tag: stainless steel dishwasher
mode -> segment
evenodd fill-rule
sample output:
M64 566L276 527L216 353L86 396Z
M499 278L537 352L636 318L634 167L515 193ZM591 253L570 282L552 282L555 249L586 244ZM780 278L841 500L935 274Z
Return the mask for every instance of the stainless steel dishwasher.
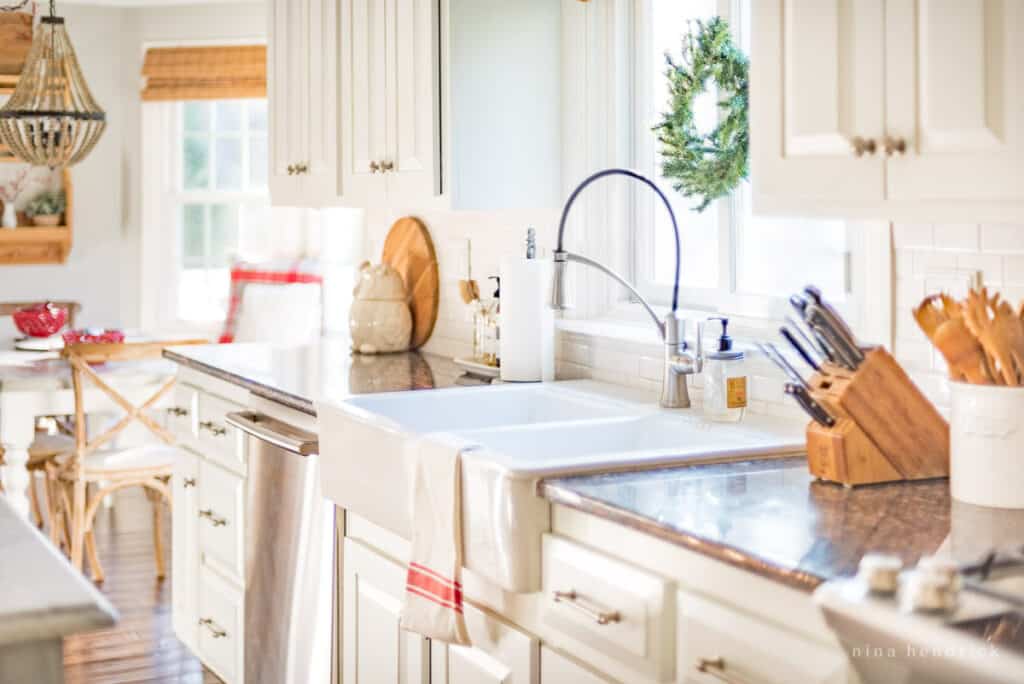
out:
M332 684L332 668L335 542L333 505L320 495L317 435L256 411L241 411L226 415L227 422L248 435L248 470L246 508L244 627L245 684Z

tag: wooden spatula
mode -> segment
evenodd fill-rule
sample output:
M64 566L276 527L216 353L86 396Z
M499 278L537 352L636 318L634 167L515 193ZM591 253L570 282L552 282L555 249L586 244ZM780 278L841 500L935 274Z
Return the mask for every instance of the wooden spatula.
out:
M964 323L962 307L947 294L928 296L914 311L915 318L922 329L946 360L951 379L962 380L977 384L992 384L994 380L982 346Z
M1007 385L1020 385L1024 366L1024 322L1008 303L1000 300L998 293L989 297L986 287L978 291L971 290L964 308L966 325L978 340L994 364L990 364L993 375Z

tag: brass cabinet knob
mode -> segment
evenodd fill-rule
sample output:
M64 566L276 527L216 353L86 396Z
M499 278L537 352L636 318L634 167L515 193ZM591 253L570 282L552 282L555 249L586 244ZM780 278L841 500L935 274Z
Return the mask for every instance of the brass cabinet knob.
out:
M886 156L893 156L894 153L901 155L905 154L907 147L906 140L903 138L894 138L888 135L883 138L883 148Z
M378 173L381 169L381 165L376 161L371 161L369 164L369 169L371 173Z
M294 165L296 175L301 174L307 173L309 169L307 163L301 162Z
M296 172L296 168L294 164L289 164L286 168L288 175L294 175Z
M389 161L383 161L380 166L381 170L385 172L391 171L395 168L393 162Z
M167 414L176 417L183 417L188 415L188 410L182 407L174 406L166 409Z
M865 154L874 155L877 149L876 141L872 138L867 138L867 139L857 136L850 141L854 155L859 158Z
M183 488L191 488L196 486L197 480L194 478L183 478Z

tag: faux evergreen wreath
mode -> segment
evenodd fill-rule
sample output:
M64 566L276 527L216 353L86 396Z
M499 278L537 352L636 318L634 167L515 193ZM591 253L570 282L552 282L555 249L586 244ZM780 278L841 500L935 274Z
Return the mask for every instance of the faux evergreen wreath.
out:
M707 22L697 21L696 28L683 39L682 63L678 64L666 53L666 75L670 83L671 107L655 130L662 147L662 174L672 182L674 188L683 195L701 201L695 211L702 212L714 200L728 195L748 174L748 77L749 65L746 56L733 44L727 23L718 16ZM720 98L717 106L723 110L717 127L703 135L696 126L693 109L695 99L707 89L709 78L716 84Z

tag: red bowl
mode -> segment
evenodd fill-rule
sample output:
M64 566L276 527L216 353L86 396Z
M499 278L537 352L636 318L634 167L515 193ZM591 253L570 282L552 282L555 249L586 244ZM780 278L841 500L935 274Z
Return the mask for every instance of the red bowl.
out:
M45 302L22 308L14 312L12 316L16 327L22 333L28 336L42 338L49 337L57 333L66 323L68 313L67 309L57 306L49 302Z
M85 343L119 343L123 342L125 337L123 331L116 329L88 328L65 331L62 335L65 345L71 345Z

